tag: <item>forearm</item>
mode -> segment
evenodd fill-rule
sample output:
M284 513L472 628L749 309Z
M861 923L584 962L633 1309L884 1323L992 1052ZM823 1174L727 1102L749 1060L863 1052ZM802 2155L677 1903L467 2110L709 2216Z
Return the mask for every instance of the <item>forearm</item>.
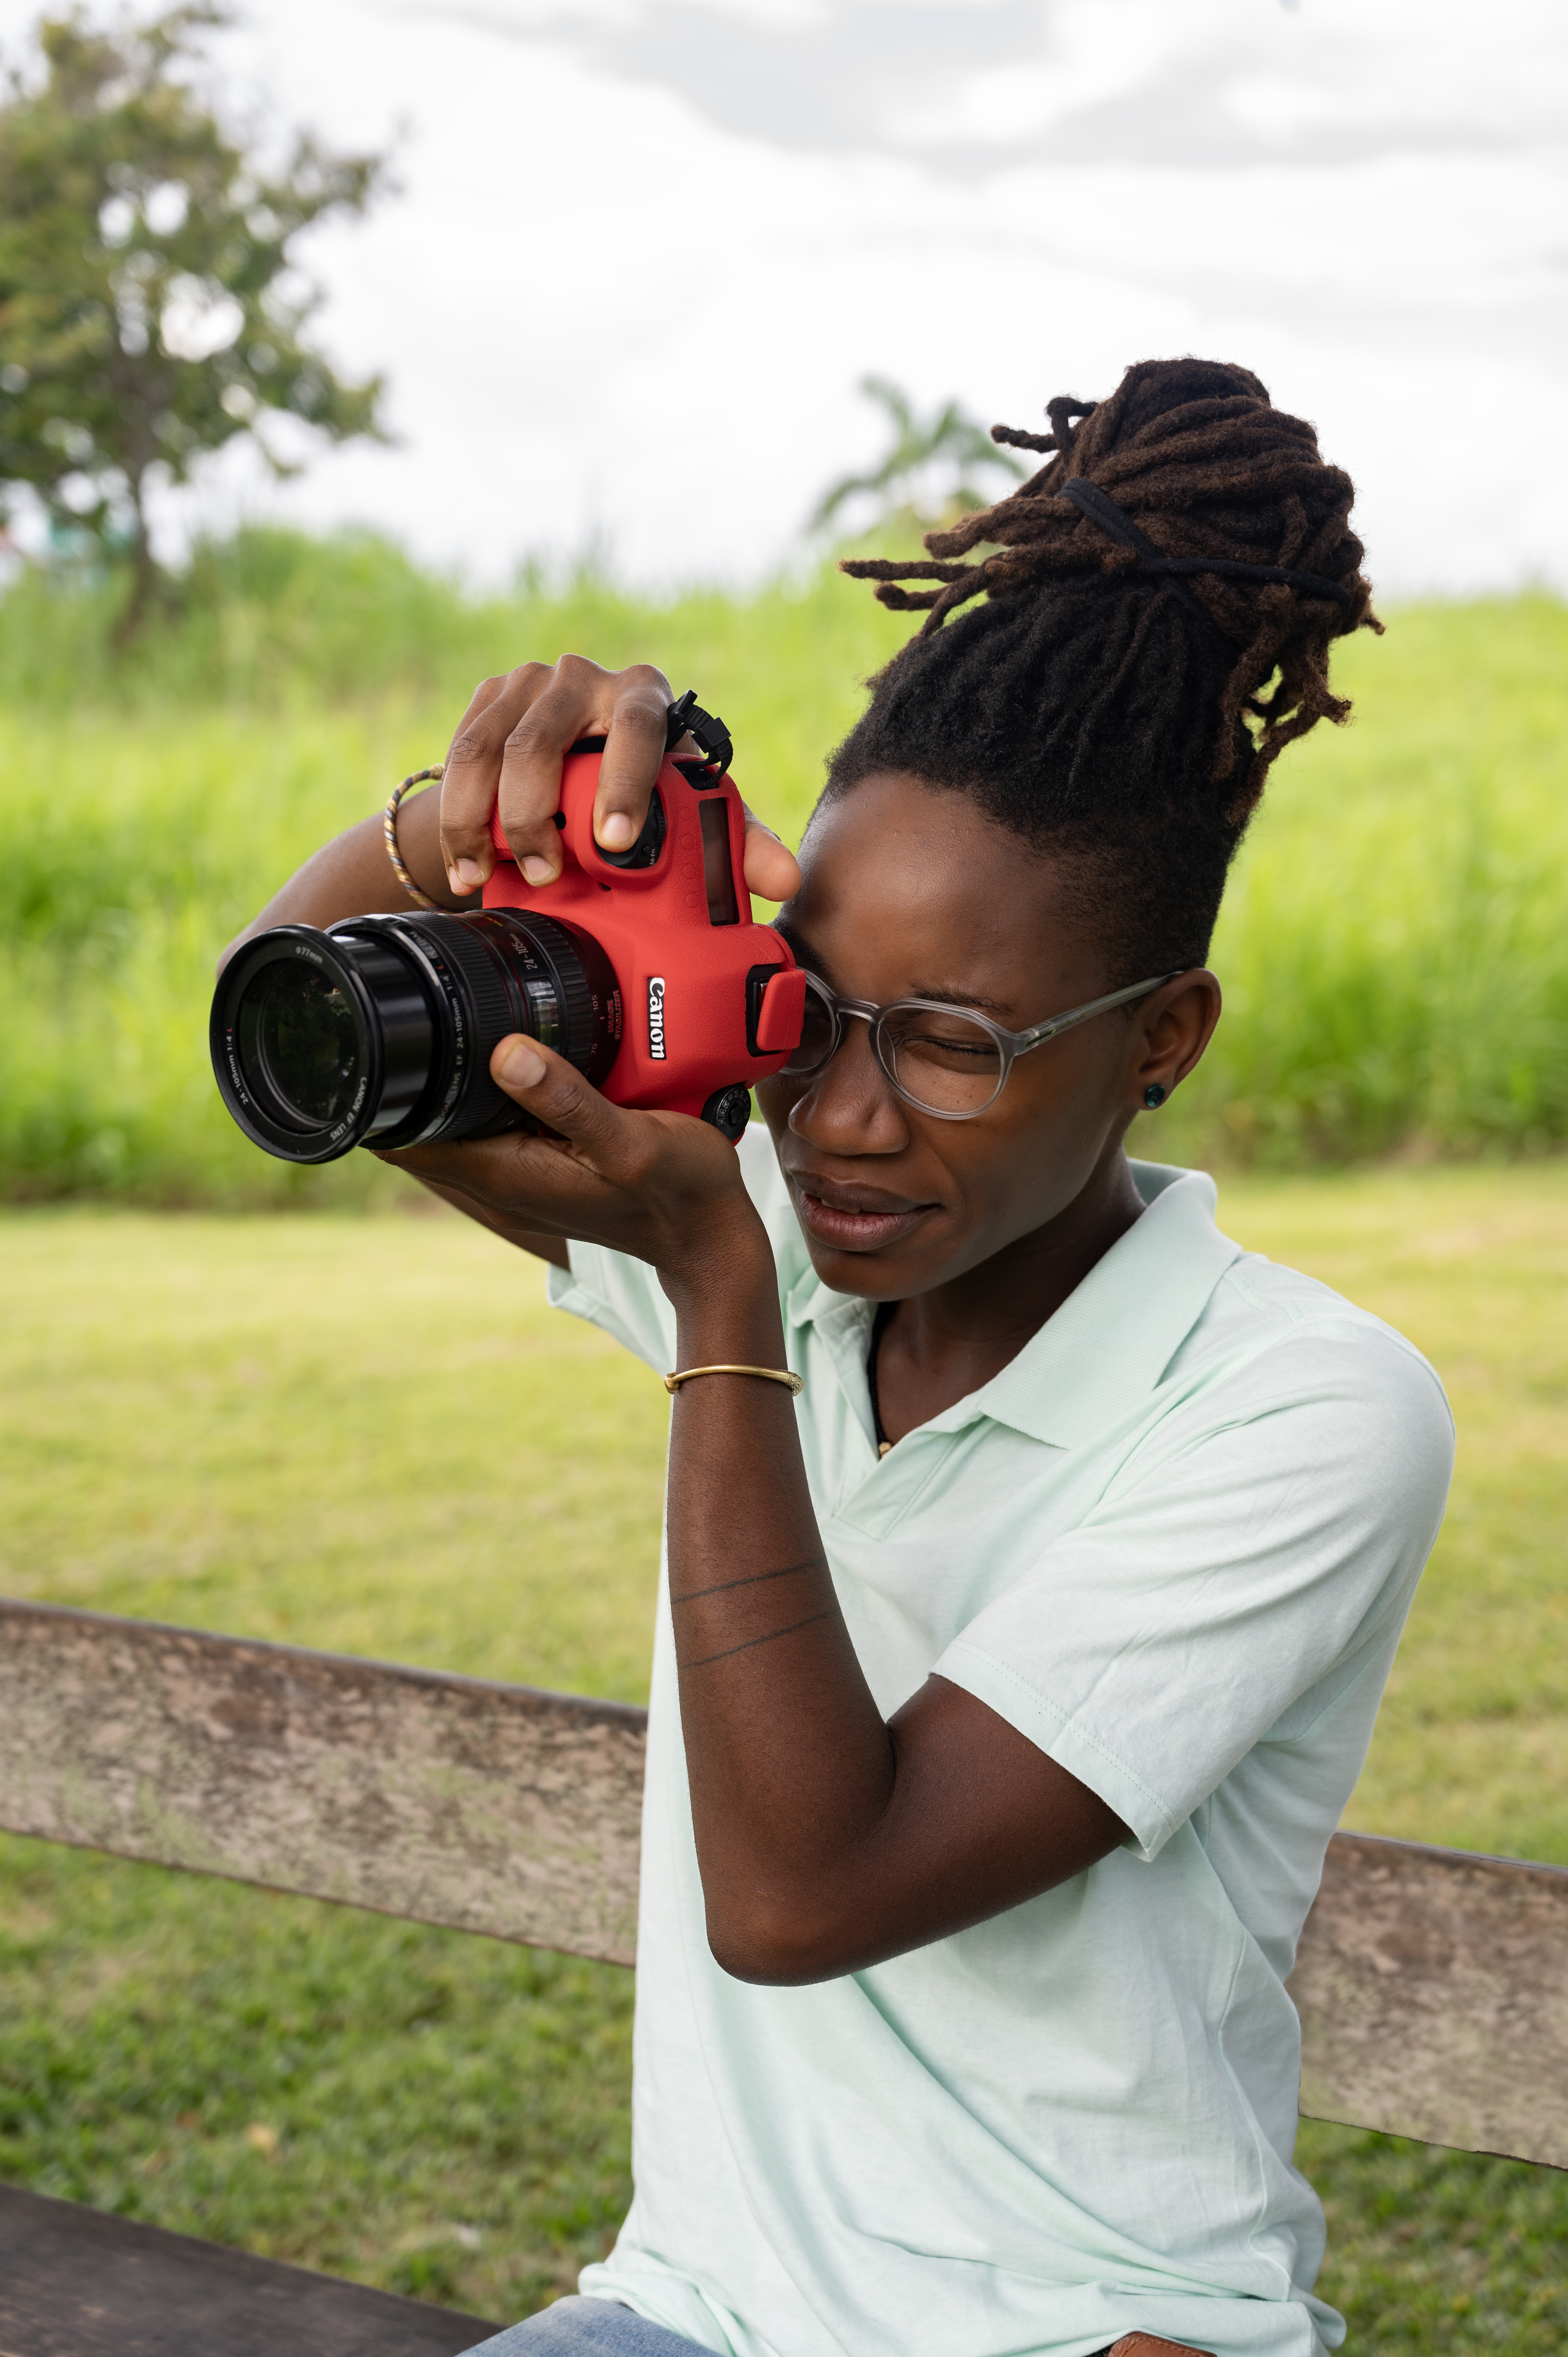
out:
M220 967L247 939L274 925L299 923L323 928L344 918L379 912L403 912L414 907L388 859L380 814L359 823L316 852L224 950ZM399 852L423 892L443 908L460 909L477 904L456 899L450 890L441 859L439 792L430 789L405 801L398 815Z
M788 1978L814 1977L844 1918L864 1898L864 1874L894 1792L895 1747L861 1671L840 1612L810 1496L789 1392L757 1378L712 1376L682 1386L672 1414L668 1508L671 1598L694 1826L714 1954L742 1976ZM700 1288L676 1294L680 1366L732 1362L783 1368L784 1340L772 1263L765 1244L707 1272Z
M886 1723L850 1643L817 1529L789 1392L754 1376L712 1375L685 1383L673 1404L668 1507L671 1588L684 1744L710 1941L718 1960L739 1977L784 1982L829 1978L938 1939L1037 1894L1102 1857L1125 1833L1105 1803L983 1702L933 1675ZM513 1239L579 1237L657 1268L676 1310L678 1365L784 1366L784 1342L772 1252L728 1143L711 1126L676 1114L630 1112L610 1103L553 1051L517 1039L497 1059L497 1082L550 1131L548 1138L512 1132L463 1145L407 1149L397 1158Z

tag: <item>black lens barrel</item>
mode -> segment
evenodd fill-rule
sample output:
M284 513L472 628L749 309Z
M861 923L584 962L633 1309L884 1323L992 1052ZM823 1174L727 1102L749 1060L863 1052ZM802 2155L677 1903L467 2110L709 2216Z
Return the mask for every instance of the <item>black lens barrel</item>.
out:
M521 1030L554 1049L596 1083L607 1073L620 1042L621 1002L616 977L599 943L575 925L530 911L482 910L460 915L436 911L349 919L323 932L303 925L275 928L247 944L225 971L213 1001L209 1040L217 1082L231 1114L252 1140L278 1157L305 1164L334 1160L360 1144L384 1147L489 1135L535 1125L489 1077L489 1055L502 1036Z

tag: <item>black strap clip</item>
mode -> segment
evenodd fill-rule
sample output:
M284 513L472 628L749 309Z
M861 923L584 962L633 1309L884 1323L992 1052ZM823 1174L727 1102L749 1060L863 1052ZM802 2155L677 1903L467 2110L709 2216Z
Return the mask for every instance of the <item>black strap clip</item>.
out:
M732 736L722 719L704 711L696 702L694 691L690 690L667 707L666 750L671 752L684 734L692 734L703 758L702 765L688 761L680 765L693 783L719 783L730 767L734 750Z

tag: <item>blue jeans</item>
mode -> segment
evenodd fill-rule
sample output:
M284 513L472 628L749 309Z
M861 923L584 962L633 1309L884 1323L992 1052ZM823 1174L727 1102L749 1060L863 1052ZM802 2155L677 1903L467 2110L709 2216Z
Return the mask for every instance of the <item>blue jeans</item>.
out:
M467 2357L693 2357L701 2345L650 2321L622 2303L573 2294L465 2352Z
M572 2295L464 2352L464 2357L693 2357L693 2352L710 2357L701 2345L647 2320L621 2303ZM1113 2350L1107 2348L1098 2357L1114 2357Z

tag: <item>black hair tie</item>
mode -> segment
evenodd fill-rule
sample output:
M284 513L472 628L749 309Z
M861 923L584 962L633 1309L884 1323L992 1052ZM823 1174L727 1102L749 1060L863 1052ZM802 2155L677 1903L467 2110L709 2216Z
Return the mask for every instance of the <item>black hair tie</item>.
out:
M1208 573L1232 578L1283 583L1312 597L1329 598L1347 608L1353 602L1352 593L1340 583L1308 571L1207 556L1176 557L1165 555L1103 488L1085 479L1073 477L1061 487L1062 494L1114 541L1138 554L1142 572L1168 577L1176 595L1192 612L1211 622L1213 619L1187 587L1184 576Z

